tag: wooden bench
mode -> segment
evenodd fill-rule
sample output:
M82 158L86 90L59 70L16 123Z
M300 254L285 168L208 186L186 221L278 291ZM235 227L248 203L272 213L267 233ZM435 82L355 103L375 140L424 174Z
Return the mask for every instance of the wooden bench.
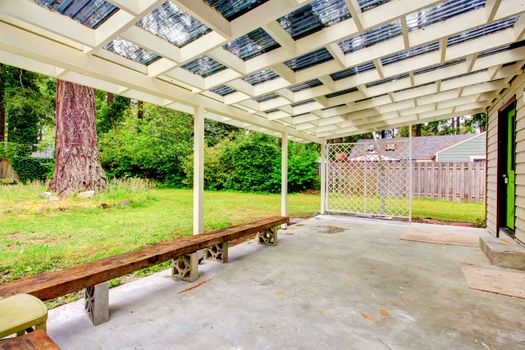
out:
M227 262L229 242L257 234L258 243L274 246L277 242L277 229L280 225L287 224L290 219L279 216L261 219L251 223L234 226L210 232L147 246L141 249L115 256L82 264L61 270L42 274L22 279L0 286L0 298L22 293L30 294L44 301L52 299L85 289L85 310L95 326L109 320L109 288L108 281L135 271L168 261L173 259L172 276L177 279L188 281L195 281L198 277L198 263L200 252L204 250L207 257Z
M61 350L53 341L43 330L37 330L32 332L13 339L7 342L0 344L0 350Z

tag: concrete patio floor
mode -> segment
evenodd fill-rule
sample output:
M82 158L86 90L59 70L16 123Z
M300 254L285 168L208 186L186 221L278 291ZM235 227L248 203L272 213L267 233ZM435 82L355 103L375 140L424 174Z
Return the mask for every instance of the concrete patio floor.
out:
M252 241L231 248L229 264L208 262L200 266L200 279L194 283L174 282L167 270L110 290L110 321L94 328L83 312L82 300L51 310L48 323L49 333L62 349L380 349L525 349L525 300L468 289L460 268L464 264L493 268L478 248L430 244L399 240L401 234L414 232L486 234L485 230L479 229L327 216L319 216L290 227L280 234L278 247L259 246Z

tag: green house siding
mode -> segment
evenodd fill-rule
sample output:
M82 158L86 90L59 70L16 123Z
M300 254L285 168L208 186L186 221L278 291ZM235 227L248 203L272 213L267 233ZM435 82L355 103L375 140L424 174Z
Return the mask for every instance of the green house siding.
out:
M472 161L472 157L477 158L484 158L486 154L486 138L485 133L481 133L481 134L474 136L471 138L436 153L436 161L441 162L468 162Z

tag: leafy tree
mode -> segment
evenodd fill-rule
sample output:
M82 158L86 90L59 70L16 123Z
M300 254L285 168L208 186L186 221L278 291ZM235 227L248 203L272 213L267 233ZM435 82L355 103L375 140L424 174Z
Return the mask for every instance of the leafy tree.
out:
M135 177L153 179L171 186L181 186L185 175L183 171L183 164L187 157L193 150L193 118L186 114L146 103L144 103L144 119L139 121L136 117L131 114L124 119L118 128L109 130L106 134L100 134L99 143L102 164L108 176L122 178Z
M130 100L129 98L100 91L97 91L97 134L105 133L112 129L116 128L125 118L130 112Z
M11 149L8 154L20 156L26 156L33 151L44 126L53 124L54 97L52 91L54 88L54 80L39 74L22 70L11 66L1 65L0 70L1 77L0 82L4 91L2 102L2 108L5 112L7 127L7 137L8 145Z

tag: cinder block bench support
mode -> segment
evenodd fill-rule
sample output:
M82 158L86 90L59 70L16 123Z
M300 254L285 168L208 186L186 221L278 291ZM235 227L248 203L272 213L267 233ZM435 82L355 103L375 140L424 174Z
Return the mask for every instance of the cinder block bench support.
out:
M92 322L94 326L101 324L109 320L109 282L104 282L93 286L85 288L85 310L88 316Z
M257 238L259 244L274 246L278 244L277 243L278 237L277 238L278 227L275 227L260 231Z
M213 260L218 260L223 262L221 263L226 263L228 262L228 258L229 242L225 242L221 244L217 244L208 248L207 251L207 258Z
M199 254L200 253L196 252L191 254L181 256L173 260L172 269L172 278L180 280L190 282L192 282L198 279L198 268Z

